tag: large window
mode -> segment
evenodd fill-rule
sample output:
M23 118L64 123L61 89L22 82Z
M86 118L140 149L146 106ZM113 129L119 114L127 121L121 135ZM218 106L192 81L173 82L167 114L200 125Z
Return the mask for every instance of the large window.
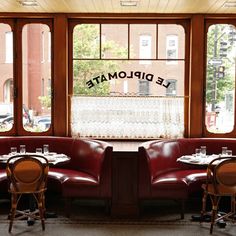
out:
M45 55L49 55L49 51L51 51L49 40L50 38L50 29L48 25L39 23L31 23L24 25L22 32L22 46L23 66L22 81L23 85L22 89L23 93L23 111L22 109L23 126L25 130L33 132L41 132L46 131L50 128L51 122L51 85L44 82L51 78L51 60L45 60Z
M3 132L11 130L13 126L14 121L13 106L13 91L14 89L13 82L13 33L11 27L7 24L0 23L0 52L1 50L0 57L0 132Z
M206 128L208 132L218 134L229 133L234 130L235 110L235 66L236 44L236 29L234 25L226 24L213 24L208 27L207 38L207 61L206 70L207 68L206 78L205 109L205 122Z
M14 22L9 19L0 24L0 46L1 44L0 63L0 132L7 134L22 134L50 132L51 122L51 80L52 76L51 71L51 32L49 20L34 20L16 19ZM9 24L5 23L9 21Z
M186 36L184 28L180 25L174 24L90 24L75 24L71 24L73 45L72 49L73 79L73 91L71 111L71 129L72 135L83 137L130 139L169 137L183 137L184 133L184 97L185 93L184 89L185 77L185 40ZM166 90L171 86L170 80L178 82L178 86L175 86L175 95L172 91L172 97L167 96ZM170 46L175 51L173 56L169 56L166 49L170 50ZM172 37L167 45L166 40L169 35ZM174 62L168 64L167 61Z

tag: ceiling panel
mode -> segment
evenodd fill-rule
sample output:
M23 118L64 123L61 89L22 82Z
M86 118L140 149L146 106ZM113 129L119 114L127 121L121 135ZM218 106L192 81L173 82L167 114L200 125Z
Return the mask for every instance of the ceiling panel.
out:
M179 1L180 0L171 0L173 1L169 1L167 6L166 7L165 12L173 13L174 12Z
M120 0L37 0L39 6L35 7L27 7L21 6L17 0L0 0L0 12L52 12L54 13L58 12L99 13L165 13L236 13L236 7L227 8L223 6L226 0L137 0L138 2L137 7L121 7ZM232 2L236 0L227 0ZM136 1L134 0L126 0L129 1Z

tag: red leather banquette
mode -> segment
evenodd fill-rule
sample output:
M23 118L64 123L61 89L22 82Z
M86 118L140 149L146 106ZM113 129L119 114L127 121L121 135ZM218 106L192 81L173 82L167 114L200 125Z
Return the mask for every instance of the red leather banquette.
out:
M0 155L9 153L11 147L15 146L19 149L20 144L26 144L26 151L30 152L34 152L36 148L43 147L44 144L49 144L49 151L52 152L63 153L67 155L72 159L68 162L63 164L50 167L48 178L48 188L47 192L56 192L62 194L68 204L72 198L97 198L106 200L110 205L111 197L111 163L112 147L106 142L96 140L72 138L68 137L40 136L20 136L18 137L0 137ZM7 182L4 164L0 169L0 193L7 193Z
M158 140L145 142L140 145L139 150L139 197L140 201L147 199L155 199L159 198L179 200L182 204L181 218L184 218L184 203L186 199L197 192L200 192L202 183L206 181L206 167L200 167L181 163L176 161L180 157L184 155L190 155L195 153L195 149L201 146L206 146L207 154L217 154L221 153L221 148L225 146L232 150L234 155L236 152L236 139L192 138L184 138L182 139Z

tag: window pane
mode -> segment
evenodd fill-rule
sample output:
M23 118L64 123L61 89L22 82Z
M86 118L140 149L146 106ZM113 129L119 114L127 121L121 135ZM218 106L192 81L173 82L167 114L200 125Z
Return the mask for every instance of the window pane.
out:
M207 64L206 87L206 106L205 121L207 130L213 133L227 133L233 130L234 126L234 119L235 103L234 105L235 97L234 99L235 91L235 73L236 35L236 30L233 25L223 24L216 24L209 27L207 35Z
M158 25L158 58L161 59L184 59L185 57L185 34L184 29L181 25L169 24L160 24L162 25Z
M7 131L11 129L13 125L13 39L13 34L10 26L6 24L0 23L0 52L1 50L0 57L0 112L0 132Z
M165 61L153 61L149 70L146 69L146 65L140 65L138 61L116 61L108 60L104 61L98 60L86 60L80 61L74 61L74 95L72 101L72 129L73 135L78 135L85 137L125 138L149 138L172 137L182 137L184 128L184 97L184 63L182 60L173 70L172 66L166 64ZM175 94L172 94L173 98L165 97L169 95L167 91L170 87L175 88ZM174 85L170 84L174 81Z
M48 50L51 50L51 45L48 40L50 30L48 26L44 24L28 24L23 27L22 36L23 68L23 108L22 119L24 128L29 131L40 132L46 131L50 128L51 122L51 64L50 60L47 60L46 56L49 55Z
M185 62L183 58L173 65L173 63L167 63L166 52L166 39L167 33L172 37L168 39L169 43L169 48L175 49L175 55L174 60L179 59L178 55L180 50L184 51L184 43L185 39L184 30L175 25L167 28L165 34L165 28L162 28L162 32L165 36L165 43L162 49L166 59L157 60L156 55L156 24L142 25L130 24L130 45L128 45L128 24L121 25L113 24L114 25L101 24L102 29L100 37L102 41L101 59L89 58L86 59L82 57L73 59L73 93L71 111L71 126L72 134L81 137L91 137L129 139L171 137L183 137L184 129L184 84ZM75 52L78 48L78 44L75 39L73 47ZM87 47L80 47L80 54L83 55L83 49L86 53ZM128 46L130 50L130 60L128 59L127 50ZM83 35L85 41L88 34ZM183 43L179 41L183 39Z
M127 59L128 57L128 25L126 24L119 24L115 25L115 31L114 29L114 25L106 24L102 24L102 30L101 34L102 42L102 58L108 58L112 59L116 58L123 59Z
M100 52L100 32L99 25L97 24L83 24L75 26L73 33L73 58L99 58Z
M137 25L133 24L131 25L130 26L130 58L141 59L155 59L156 57L156 24L145 24ZM139 61L144 64L146 63L150 63L150 61Z
M76 60L73 65L74 69L73 92L74 95L109 95L114 94L125 95L123 87L124 81L128 81L128 95L139 95L139 89L140 81L149 81L149 96L165 96L170 87L175 88L175 96L184 96L184 62L181 61L174 67L165 63L165 61L154 61L151 66L151 68L147 71L145 65L140 65L138 61L95 60ZM171 85L173 83L176 85Z

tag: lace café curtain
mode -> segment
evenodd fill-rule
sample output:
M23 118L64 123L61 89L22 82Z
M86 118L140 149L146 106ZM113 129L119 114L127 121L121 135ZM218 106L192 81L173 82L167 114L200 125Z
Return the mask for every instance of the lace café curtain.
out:
M97 97L73 96L71 103L71 128L73 136L83 137L104 138L133 139L174 138L183 137L184 129L184 97L114 97Z

